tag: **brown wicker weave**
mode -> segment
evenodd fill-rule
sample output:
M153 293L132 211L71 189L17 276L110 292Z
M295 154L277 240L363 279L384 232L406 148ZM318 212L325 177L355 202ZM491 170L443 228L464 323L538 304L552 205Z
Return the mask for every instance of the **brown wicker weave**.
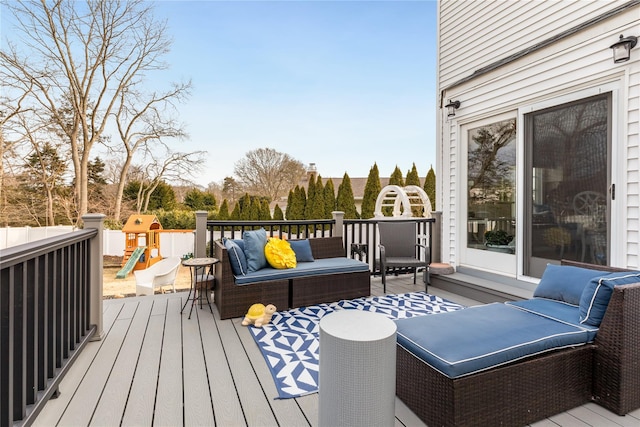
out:
M570 409L592 400L620 415L627 413L640 407L640 283L616 287L594 344L556 351L460 378L451 379L441 374L401 347L397 346L397 374L396 393L428 426L524 425ZM615 271L622 269L562 261L563 264Z
M287 309L289 302L289 280L261 282L249 285L236 285L227 252L221 242L215 241L215 255L220 261L215 268L215 272L216 282L214 290L214 304L217 306L221 319L224 319L244 316L251 305L256 303L273 304L279 309Z
M255 303L274 304L278 310L355 298L370 295L370 275L369 271L361 272L318 275L282 280L259 282L243 285L236 285L226 249L221 242L215 241L215 257L221 261L216 266L216 283L214 293L214 302L218 309L221 319L244 316L248 308ZM341 236L309 239L314 258L318 259L336 257L344 257L345 253Z

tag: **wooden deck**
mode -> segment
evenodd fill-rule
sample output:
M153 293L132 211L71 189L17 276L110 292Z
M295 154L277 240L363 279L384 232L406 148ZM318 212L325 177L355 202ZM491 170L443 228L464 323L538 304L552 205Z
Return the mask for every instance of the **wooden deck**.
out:
M207 308L194 310L192 319L179 313L187 293L179 293L104 301L104 340L89 343L60 385L60 396L48 402L34 424L41 426L226 426L316 426L318 417L318 393L294 399L275 399L277 393L269 371L259 350L246 328L240 325L240 319L220 320L213 305L214 315ZM594 404L588 404L534 424L534 426L640 426L640 409L622 418ZM400 401L396 399L396 426L425 426L422 422ZM390 293L401 293L421 289L420 285L413 286L410 275L389 278L387 286ZM465 305L473 305L477 302L430 287L431 293ZM382 294L379 278L373 278L371 291L376 295Z

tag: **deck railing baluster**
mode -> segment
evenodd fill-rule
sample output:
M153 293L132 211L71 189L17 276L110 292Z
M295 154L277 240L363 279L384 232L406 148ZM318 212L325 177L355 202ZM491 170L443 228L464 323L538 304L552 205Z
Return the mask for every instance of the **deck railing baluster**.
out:
M232 229L230 239L241 239L243 231L264 227L269 236L285 237L289 239L295 239L312 238L339 235L343 237L345 248L345 255L353 258L352 244L358 245L363 255L358 254L358 258L368 263L372 274L379 274L376 260L379 253L378 245L377 224L380 219L339 219L334 215L334 219L308 220L276 220L254 221L230 220L206 220L206 230L196 230L196 234L205 233L208 247L213 251L213 241L227 236L225 230ZM431 218L404 218L400 221L413 221L417 223L417 234L427 236L430 247L432 242L433 226L435 219ZM333 214L343 215L341 211ZM235 229L240 231L236 236Z
M99 227L82 230L13 247L0 251L0 427L32 423L48 399L56 392L60 381L85 344L95 333L102 334L102 215L86 215L86 223L98 223ZM96 276L90 275L92 262L96 264ZM90 243L96 243L97 251L92 256Z

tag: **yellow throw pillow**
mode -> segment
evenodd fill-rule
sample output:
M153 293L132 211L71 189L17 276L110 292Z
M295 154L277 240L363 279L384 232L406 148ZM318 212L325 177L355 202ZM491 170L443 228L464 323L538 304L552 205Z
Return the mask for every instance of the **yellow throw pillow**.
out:
M270 266L277 269L296 268L297 263L295 254L290 245L286 240L271 237L268 241L265 247L265 256Z

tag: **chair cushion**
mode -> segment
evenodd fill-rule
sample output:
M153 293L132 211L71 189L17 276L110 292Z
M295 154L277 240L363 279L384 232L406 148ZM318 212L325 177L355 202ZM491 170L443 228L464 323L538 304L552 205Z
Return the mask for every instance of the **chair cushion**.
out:
M591 279L581 296L579 308L580 322L581 323L598 327L602 321L615 286L636 283L640 282L640 272L635 271L633 272L618 272Z
M438 371L450 378L456 378L482 371L528 357L556 349L575 346L587 343L590 336L585 329L557 321L504 304L494 303L486 305L476 306L457 311L397 320L397 341L399 345Z
M237 276L235 279L237 285L245 285L257 282L276 280L283 280L292 278L322 275L341 274L355 272L368 272L369 268L368 264L357 260L340 257L338 258L331 258L317 259L313 262L298 263L296 268L284 269L276 269L267 267L255 272L251 272L244 276Z
M533 297L553 299L575 305L579 305L582 293L584 289L592 278L607 275L607 272L571 266L561 266L552 264L548 264L537 287L534 291Z
M313 262L314 258L312 254L312 250L308 238L303 240L291 240L289 241L291 248L295 253L296 258L297 262Z
M223 243L227 250L229 259L234 276L245 275L248 271L248 267L246 258L244 252L238 244L233 240L224 238Z
M264 227L257 230L245 231L243 234L243 239L245 243L245 247L244 251L247 260L248 272L254 272L268 266L264 251L267 241L267 236Z
M542 316L547 317L555 321L567 323L587 331L588 335L588 341L594 341L598 327L580 323L579 307L562 301L540 298L532 298L534 299L506 302L505 304Z
M297 263L296 260L296 255L288 241L273 237L274 238L269 238L265 246L265 256L269 265L274 268L279 269L295 268Z

